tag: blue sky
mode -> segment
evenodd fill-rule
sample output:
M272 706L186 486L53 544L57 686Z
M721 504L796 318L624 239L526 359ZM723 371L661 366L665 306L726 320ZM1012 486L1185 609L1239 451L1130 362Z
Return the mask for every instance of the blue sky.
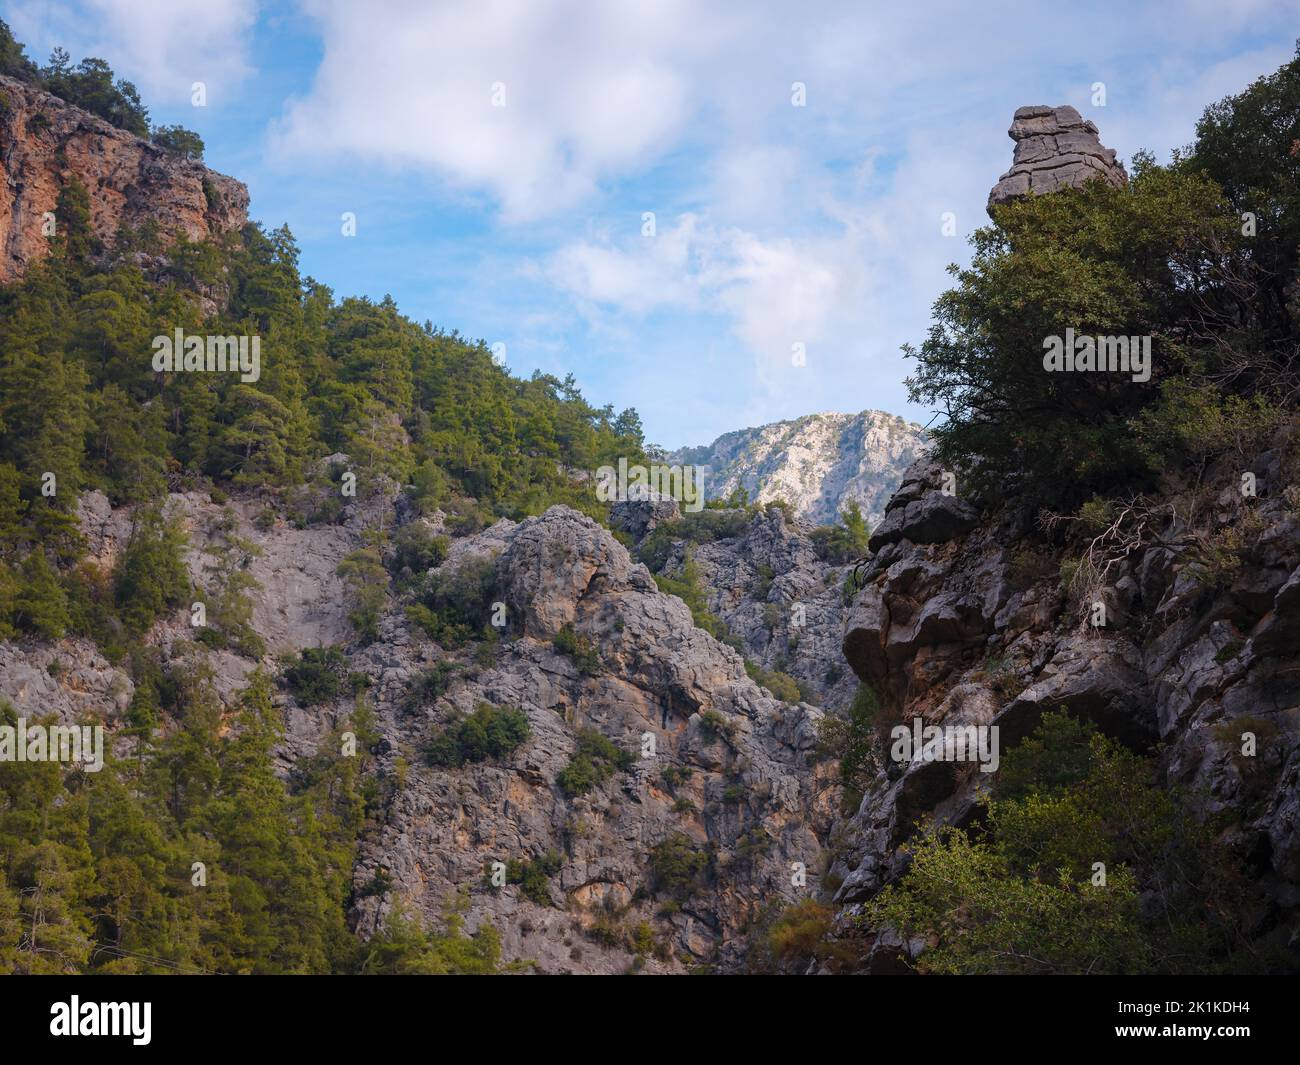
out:
M923 339L933 298L947 285L946 264L967 258L966 236L985 221L985 197L1012 157L1006 130L1018 105L1071 103L1100 127L1102 141L1126 159L1144 147L1162 157L1190 140L1202 107L1279 66L1294 54L1300 0L1131 4L820 3L513 0L85 0L80 4L7 0L0 11L38 61L55 45L104 58L138 85L155 121L191 126L206 139L208 164L249 184L252 216L270 227L287 222L302 246L302 269L342 295L393 296L407 314L504 347L512 372L573 373L592 402L639 409L651 440L670 447L707 442L725 431L817 411L881 408L925 422L930 414L907 404L901 343ZM356 214L356 237L341 235L343 212ZM194 82L206 84L207 106L191 105ZM956 235L943 235L944 213L956 215ZM805 106L793 106L795 82L805 86Z

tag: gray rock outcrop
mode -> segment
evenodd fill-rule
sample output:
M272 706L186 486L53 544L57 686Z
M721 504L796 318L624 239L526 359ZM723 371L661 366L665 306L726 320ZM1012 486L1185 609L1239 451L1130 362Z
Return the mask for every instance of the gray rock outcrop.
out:
M1077 188L1092 180L1102 180L1118 188L1127 184L1127 174L1115 151L1100 144L1097 125L1082 117L1074 107L1036 105L1018 108L1007 134L1016 142L1011 169L1001 177L989 194L988 210L1019 197L1052 192L1065 188Z
M453 541L440 573L489 564L492 602L504 605L506 623L497 641L442 648L406 618L398 600L390 598L379 620L380 638L365 646L356 641L347 616L352 604L336 569L375 520L398 521L400 502L384 494L346 506L336 523L299 526L268 516L263 498L237 495L219 504L200 492L169 495L164 512L183 523L191 546L186 559L194 585L207 588L218 554L232 537L251 548L245 569L257 582L250 622L268 650L261 660L196 643L187 608L159 621L147 636L165 661L205 666L216 696L232 707L254 667L280 672L283 654L332 644L344 651L349 675L363 677L382 738L374 752L389 794L360 846L353 874L357 897L350 918L360 935L372 934L399 901L436 925L449 901L463 896L468 930L490 924L501 936L503 959L546 972L679 972L702 965L729 971L745 967L750 926L768 907L822 892L819 862L833 818L834 766L817 751L818 707L777 697L750 679L740 654L696 626L685 602L665 593L608 529L563 506L518 523L506 520ZM0 643L0 693L28 718L55 712L66 721L99 720L113 733L124 726L133 688L126 666L111 664L84 638ZM449 769L428 764L423 745L455 716L483 704L520 709L529 719L531 737L508 757ZM286 727L277 758L286 775L352 713L353 693L307 707L286 688L275 693ZM576 751L582 729L593 729L635 758L629 767L582 794L568 795L556 782ZM92 492L83 495L79 515L92 561L110 568L131 535L132 511ZM654 847L674 838L705 859L696 884L670 897L655 889ZM560 867L547 880L546 897L488 881L492 862L525 862L557 854ZM797 567L809 562L793 531L759 521L754 530L766 559L786 549ZM597 666L557 649L554 638L567 625L593 650ZM622 515L644 534L676 509L648 501L643 515ZM837 617L822 619L824 654L833 654ZM447 672L435 695L420 683L435 669Z
M813 869L831 818L828 783L833 769L815 756L817 708L779 701L748 678L740 656L695 626L683 601L660 592L650 574L607 530L567 507L554 507L518 524L504 522L464 541L459 558L495 557L492 594L506 606L507 626L491 664L461 662L463 677L429 705L410 708L406 695L420 670L449 659L397 614L385 618L382 640L354 654L350 666L368 674L391 760L406 754L406 783L377 835L366 843L353 878L360 888L382 870L394 882L390 893L360 897L355 918L362 931L375 928L399 896L433 917L457 890L468 891L467 927L487 921L501 932L506 960L527 959L543 972L623 972L634 959L625 944L592 938L593 930L644 923L653 927L660 954L643 962L650 971L675 971L702 963L733 969L744 963L744 928L770 901L802 896L791 880L792 863ZM425 764L411 749L455 712L470 713L481 702L523 709L531 723L531 739L501 763L442 770ZM652 846L679 833L711 861L710 880L666 915L652 888ZM566 796L556 782L586 727L638 756L630 769L584 795ZM536 859L549 852L562 855L562 867L550 882L550 904L540 904L513 885L493 889L484 876L493 862ZM599 668L583 669L552 642L565 625L597 651Z
M1232 809L1228 843L1261 867L1260 879L1273 900L1271 939L1280 946L1300 944L1300 682L1297 612L1300 608L1300 521L1279 486L1249 503L1233 490L1223 494L1215 528L1245 523L1253 530L1240 567L1228 583L1214 581L1194 554L1175 552L1153 540L1114 568L1096 595L1109 606L1107 626L1090 630L1083 621L1087 606L1063 586L1057 569L1064 554L1033 546L1026 527L1004 516L951 525L944 537L878 540L846 622L843 649L856 674L880 693L884 725L920 718L928 725L998 725L1003 752L1029 735L1047 710L1068 709L1132 748L1155 753L1166 778L1201 796L1207 813ZM845 830L830 873L843 881L836 898L851 911L902 870L906 862L899 848L922 815L960 826L973 812L982 778L973 763L887 764ZM907 474L890 516L934 495L934 469L924 459ZM1258 757L1240 757L1241 735L1247 731L1259 739ZM1236 467L1224 463L1207 475L1233 485Z

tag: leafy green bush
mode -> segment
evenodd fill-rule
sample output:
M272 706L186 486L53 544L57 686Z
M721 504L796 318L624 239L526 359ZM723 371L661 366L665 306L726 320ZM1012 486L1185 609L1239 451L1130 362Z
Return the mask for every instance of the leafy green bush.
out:
M700 583L697 565L694 560L692 551L688 547L679 576L673 577L655 573L654 577L658 589L665 594L673 595L683 600L690 610L694 624L720 641L734 647L738 647L738 642L730 632L725 623L709 610L706 595Z
M674 833L652 846L650 852L651 892L657 896L666 897L679 903L684 902L701 886L710 862L709 855L694 841L682 833Z
M661 771L661 778L665 786L669 791L673 791L693 775L693 771L689 766L667 765Z
M452 679L459 669L454 663L444 661L420 673L413 679L405 700L405 707L410 712L435 701L448 690Z
M379 638L378 624L386 599L388 575L381 561L378 547L370 546L350 552L337 567L337 573L344 581L354 602L347 616L362 640L368 644Z
M450 541L446 536L436 535L422 522L416 521L401 527L393 537L393 551L388 563L389 572L395 577L416 577L440 565L446 559Z
M618 747L594 728L582 728L577 735L577 746L568 764L557 776L556 782L564 794L570 797L583 795L606 781L617 771L627 771L635 762L634 756Z
M342 690L346 661L341 651L337 647L325 648L306 648L298 655L288 659L283 675L285 681L295 698L304 706L315 705L337 697Z
M554 649L570 656L581 674L585 676L594 676L600 672L601 664L599 655L589 639L585 636L577 633L572 623L565 623L557 633L553 641Z
M815 550L821 560L833 565L842 565L866 555L870 534L870 527L863 516L856 500L850 499L844 505L840 514L840 524L816 527L811 534Z
M678 521L658 525L641 543L638 550L638 558L656 574L664 567L677 542L685 541L689 546L738 537L743 534L757 508L728 509L724 510L707 507L697 512L683 514Z
M440 932L427 931L418 916L410 915L400 903L392 908L382 930L367 942L359 970L363 975L490 975L499 972L500 952L500 937L491 925L482 924L472 936L463 932L463 903L446 907L444 911L444 929Z
M761 686L767 689L777 698L786 702L799 702L803 697L798 681L787 673L777 670L767 670L751 660L745 659L745 668L749 677Z
M860 793L866 791L874 780L881 764L881 740L877 730L878 701L872 689L864 683L860 683L850 706L845 714L829 712L822 717L818 728L819 748L828 756L839 760L839 776L844 787Z
M470 559L449 572L442 570L427 576L421 583L417 595L417 601L406 608L407 616L438 643L447 648L459 648L481 633L489 622L491 598L495 581L495 561L491 559Z
M510 860L507 864L506 883L519 885L524 896L539 906L550 906L551 902L549 879L560 871L563 863L560 855L554 852L547 852L534 860Z
M431 765L458 768L469 762L480 762L490 758L504 758L525 742L531 733L526 713L513 708L496 707L481 701L469 716L452 718L426 745L425 754Z
M737 730L736 724L719 711L712 709L699 713L700 731L708 741L723 739L729 743L733 741Z
M1047 714L1032 739L1004 754L996 798L989 799L983 828L926 832L909 844L913 862L904 877L868 903L864 920L873 926L892 926L907 936L931 937L918 966L928 973L1162 973L1259 970L1278 962L1248 943L1261 904L1249 900L1237 861L1217 839L1216 825L1197 820L1181 790L1157 783L1160 771L1154 759L1142 759L1063 714Z

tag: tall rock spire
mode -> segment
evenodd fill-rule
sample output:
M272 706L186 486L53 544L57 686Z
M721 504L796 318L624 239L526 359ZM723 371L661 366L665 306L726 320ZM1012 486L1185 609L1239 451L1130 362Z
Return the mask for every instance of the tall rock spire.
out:
M988 209L1024 195L1050 192L1069 187L1080 187L1087 181L1099 178L1118 188L1127 183L1127 175L1114 150L1106 148L1099 142L1097 125L1082 117L1074 107L1066 105L1057 107L1037 105L1017 109L1008 134L1016 142L1012 167L989 193Z

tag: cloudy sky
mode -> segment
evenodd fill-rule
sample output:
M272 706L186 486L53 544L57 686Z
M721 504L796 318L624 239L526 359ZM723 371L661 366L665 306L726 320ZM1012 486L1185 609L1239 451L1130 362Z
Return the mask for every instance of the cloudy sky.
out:
M948 263L964 260L990 187L1011 162L1007 128L1018 105L1071 103L1100 126L1102 141L1126 159L1144 147L1162 157L1190 140L1202 107L1289 60L1300 28L1300 0L1200 0L1184 3L946 3L497 0L86 0L76 3L0 0L0 11L39 62L59 43L76 58L97 54L138 85L155 121L191 126L206 139L208 164L249 184L254 217L270 227L287 222L302 245L302 269L343 295L393 296L407 314L504 347L512 371L573 372L591 401L638 408L652 440L668 446L708 442L720 432L817 411L881 408L926 422L930 414L907 404L901 343L922 339ZM206 107L191 105L194 82L206 83ZM356 215L356 236L342 235L344 212ZM955 216L955 236L943 232L947 212Z

